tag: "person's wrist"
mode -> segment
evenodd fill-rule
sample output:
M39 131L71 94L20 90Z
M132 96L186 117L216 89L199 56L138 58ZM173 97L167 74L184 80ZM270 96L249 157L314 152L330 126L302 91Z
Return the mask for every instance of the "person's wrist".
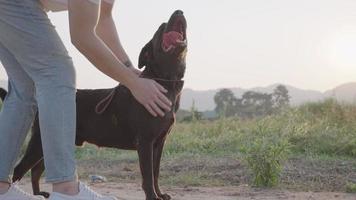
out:
M127 81L127 83L125 84L127 87L128 88L132 91L133 90L135 90L136 86L137 86L139 77L137 76L131 76Z
M128 60L123 63L126 67L130 68L133 67L132 62L129 60Z

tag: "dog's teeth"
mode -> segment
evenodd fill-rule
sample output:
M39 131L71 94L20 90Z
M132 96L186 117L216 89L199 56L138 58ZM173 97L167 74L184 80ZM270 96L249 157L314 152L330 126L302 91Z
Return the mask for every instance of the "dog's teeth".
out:
M187 44L187 40L182 41L184 40L177 40L177 44L181 45L182 46L186 46Z
M173 49L174 47L175 46L171 45L167 48L167 52Z
M184 40L178 40L176 41L177 43L178 44L182 46L186 46L187 44L187 40L182 41Z
M163 47L163 50L166 52L168 52L174 48L175 47L171 45L167 48Z

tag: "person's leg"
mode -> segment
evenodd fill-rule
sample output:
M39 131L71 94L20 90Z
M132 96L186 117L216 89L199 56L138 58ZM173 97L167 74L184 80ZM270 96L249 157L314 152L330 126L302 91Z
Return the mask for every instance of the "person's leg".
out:
M74 153L75 131L76 120L75 93L75 73L72 61L46 14L42 11L38 0L14 1L0 0L0 41L9 51L15 55L16 59L35 84L39 114L41 133L46 171L46 178L47 182L53 183L54 191L70 194L74 194L78 192L78 183L76 177Z
M73 64L63 44L46 14L44 13L38 0L0 0L0 41L5 48L12 53L22 68L33 81L35 86L39 115L41 134L46 172L46 181L53 184L53 192L50 199L55 200L74 200L78 199L107 200L116 200L116 198L103 196L98 194L83 184L79 184L76 174L74 154L75 142L76 116L75 93L75 74ZM19 190L13 184L3 198L0 194L0 199L8 200L13 198L6 198L6 195L17 194Z
M9 89L0 114L0 183L0 193L4 193L8 189L10 181L9 176L19 154L22 145L32 123L36 110L36 102L34 98L34 83L23 70L12 54L0 43L0 58L1 62L5 68L9 78Z

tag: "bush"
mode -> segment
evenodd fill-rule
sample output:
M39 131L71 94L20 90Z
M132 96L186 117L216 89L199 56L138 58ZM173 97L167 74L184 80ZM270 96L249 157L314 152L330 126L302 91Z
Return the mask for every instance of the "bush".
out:
M289 111L290 112L287 116L288 120L285 125L285 131L289 138L290 143L293 144L293 150L302 153L324 155L328 155L356 156L356 128L355 124L356 118L356 107L351 105L343 105L338 103L334 100L328 100L318 103L309 103Z
M346 186L346 192L351 193L356 193L356 184L354 183L348 183Z
M272 187L277 185L279 181L280 174L283 167L283 163L287 158L289 151L289 145L288 141L285 137L281 137L281 134L277 132L272 128L271 124L266 124L266 121L258 122L256 129L252 131L246 140L245 144L241 150L244 154L243 157L253 174L253 184L256 186Z

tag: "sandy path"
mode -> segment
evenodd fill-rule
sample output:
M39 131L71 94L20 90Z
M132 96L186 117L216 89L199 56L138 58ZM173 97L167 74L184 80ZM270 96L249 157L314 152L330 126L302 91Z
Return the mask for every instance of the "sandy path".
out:
M268 190L252 189L246 186L240 186L238 187L211 187L207 188L203 187L193 187L185 188L167 187L162 189L171 195L174 200L283 200L352 200L356 200L356 194L352 194L328 192L317 193L313 192L295 192L275 190ZM144 200L144 194L138 184L128 184L108 182L106 183L93 183L89 185L99 192L116 196L121 200ZM19 184L27 191L31 191L31 186L28 179ZM42 186L46 191L50 191L50 186L46 184L42 184Z

